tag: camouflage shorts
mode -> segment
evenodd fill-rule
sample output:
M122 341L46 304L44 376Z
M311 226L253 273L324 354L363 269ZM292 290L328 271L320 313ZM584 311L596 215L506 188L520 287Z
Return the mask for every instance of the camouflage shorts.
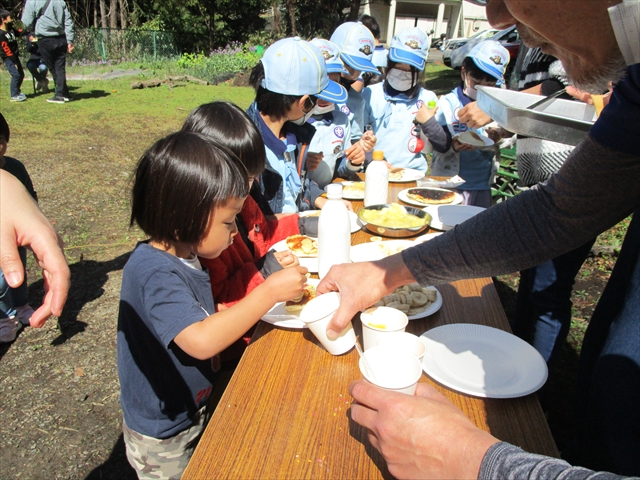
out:
M187 465L210 417L210 413L205 406L197 412L194 418L194 425L172 437L165 439L159 439L143 435L128 428L123 420L123 433L128 461L135 470L139 479L179 479Z

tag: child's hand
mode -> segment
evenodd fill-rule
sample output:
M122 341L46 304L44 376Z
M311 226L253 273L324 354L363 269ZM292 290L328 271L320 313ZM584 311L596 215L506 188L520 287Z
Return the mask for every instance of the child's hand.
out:
M492 119L478 107L477 102L474 101L468 104L459 111L459 122L467 125L468 129L477 129L485 126L492 122Z
M437 105L434 109L428 108L427 102L423 102L420 108L415 117L417 121L421 124L425 123L435 115L438 109Z
M316 170L319 166L323 159L323 153L318 153L308 152L306 159L306 167L307 171L312 171Z
M365 151L359 141L347 149L344 153L345 155L352 165L362 165L365 160Z
M279 263L283 268L291 267L299 265L299 261L298 257L289 250L287 250L280 252L274 252L274 256Z
M359 142L365 152L371 151L375 146L377 142L377 139L375 135L372 130L366 130L363 134Z
M321 210L326 203L327 202L327 198L323 197L318 197L315 202L315 207ZM348 211L353 211L353 207L350 201L344 199L342 200L346 207Z
M269 291L272 292L274 303L287 301L299 296L307 279L306 275L307 271L306 267L296 266L295 267L287 268L274 273L265 280L264 285L268 285Z

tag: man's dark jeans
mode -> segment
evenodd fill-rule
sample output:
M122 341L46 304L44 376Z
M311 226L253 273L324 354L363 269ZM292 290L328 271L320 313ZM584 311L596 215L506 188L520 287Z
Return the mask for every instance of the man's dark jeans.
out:
M14 56L13 58L5 58L4 63L8 71L11 76L10 91L10 97L16 97L21 93L20 90L24 77L23 68L19 59L19 58Z
M68 46L67 41L65 36L58 36L56 37L40 37L38 41L41 56L43 61L51 73L56 87L55 97L69 97L69 93L66 81L66 57Z

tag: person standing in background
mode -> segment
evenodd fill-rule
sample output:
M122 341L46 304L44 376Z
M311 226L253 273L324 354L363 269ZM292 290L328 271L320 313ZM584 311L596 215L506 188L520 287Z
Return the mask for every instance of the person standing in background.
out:
M73 24L70 13L64 0L26 0L21 20L28 30L34 32L37 37L41 56L45 64L51 72L56 86L55 96L46 100L50 103L63 104L71 100L66 80L66 53L73 53L74 47L73 43L74 37Z
M11 76L10 91L10 101L21 102L26 100L26 96L20 90L24 77L23 68L19 58L18 45L16 37L22 35L21 31L13 29L13 20L10 12L4 9L0 9L0 54L7 70Z

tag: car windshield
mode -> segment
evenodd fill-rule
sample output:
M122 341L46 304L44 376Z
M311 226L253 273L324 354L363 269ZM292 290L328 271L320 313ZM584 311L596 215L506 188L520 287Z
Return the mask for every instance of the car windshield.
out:
M493 37L500 30L493 29L489 29L487 30L481 31L469 38L473 39L484 39Z

